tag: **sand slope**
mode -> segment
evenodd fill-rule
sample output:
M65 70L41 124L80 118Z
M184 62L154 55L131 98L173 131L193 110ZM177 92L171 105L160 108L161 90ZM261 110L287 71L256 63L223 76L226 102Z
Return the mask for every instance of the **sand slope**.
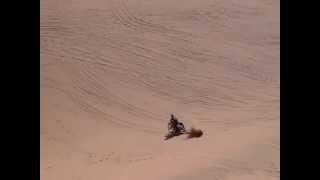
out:
M279 161L280 140L279 99L280 80L279 75L280 34L279 1L267 0L246 0L242 1L230 0L187 0L183 1L167 0L41 0L40 38L41 43L41 179L50 180L125 180L129 179L164 180L213 180L250 180L279 179L280 170ZM188 127L194 126L203 130L204 134L201 138L187 139L183 136L164 141L167 123L172 112Z

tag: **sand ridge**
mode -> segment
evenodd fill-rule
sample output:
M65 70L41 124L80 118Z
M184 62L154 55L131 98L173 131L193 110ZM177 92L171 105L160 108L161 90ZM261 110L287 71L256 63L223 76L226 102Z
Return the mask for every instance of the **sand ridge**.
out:
M267 0L247 0L243 1L227 0L188 0L184 1L160 0L42 0L40 12L41 142L41 179L81 180L170 179L175 180L210 179L278 179L280 175L280 114L279 110L280 66L280 28L279 1ZM204 131L203 137L188 139L184 135L164 141L164 136L167 132L167 124L172 112L189 128L193 126Z

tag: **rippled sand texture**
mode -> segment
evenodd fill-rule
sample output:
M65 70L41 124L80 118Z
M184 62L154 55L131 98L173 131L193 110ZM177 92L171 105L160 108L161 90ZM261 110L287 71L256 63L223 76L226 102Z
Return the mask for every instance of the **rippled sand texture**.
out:
M280 170L279 161L280 140L279 129L280 47L280 35L279 0L186 0L182 1L172 0L41 0L40 36L41 43L41 179L46 180L215 180L266 180L279 179ZM168 121L172 112L189 128L193 126L202 130L205 134L200 138L187 139L184 135L164 141Z

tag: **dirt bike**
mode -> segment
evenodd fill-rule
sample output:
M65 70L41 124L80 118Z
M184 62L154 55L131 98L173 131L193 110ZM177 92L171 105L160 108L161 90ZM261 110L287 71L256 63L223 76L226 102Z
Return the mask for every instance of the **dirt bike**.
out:
M178 136L184 134L188 135L187 138L197 138L202 136L203 135L203 131L199 129L192 127L188 130L186 130L183 124L184 123L178 122L177 126L175 128L172 123L169 123L168 126L169 133L166 135L165 136L165 140L167 140L175 136Z
M178 122L177 126L175 128L172 123L169 123L168 126L169 133L165 136L166 139L165 140L175 136L179 136L179 135L187 133L187 132L183 124L184 123Z

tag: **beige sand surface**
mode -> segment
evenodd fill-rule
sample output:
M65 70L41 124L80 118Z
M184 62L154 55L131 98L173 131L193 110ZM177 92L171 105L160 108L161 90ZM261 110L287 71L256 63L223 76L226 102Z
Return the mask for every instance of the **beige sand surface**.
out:
M280 59L280 28L279 1L274 0L98 0L41 0L41 17L40 21L41 53L41 180L268 180L279 179L280 171L280 121L279 117ZM164 141L168 121L172 112L188 127L194 126L203 130L204 134L201 138L186 139L186 135Z

